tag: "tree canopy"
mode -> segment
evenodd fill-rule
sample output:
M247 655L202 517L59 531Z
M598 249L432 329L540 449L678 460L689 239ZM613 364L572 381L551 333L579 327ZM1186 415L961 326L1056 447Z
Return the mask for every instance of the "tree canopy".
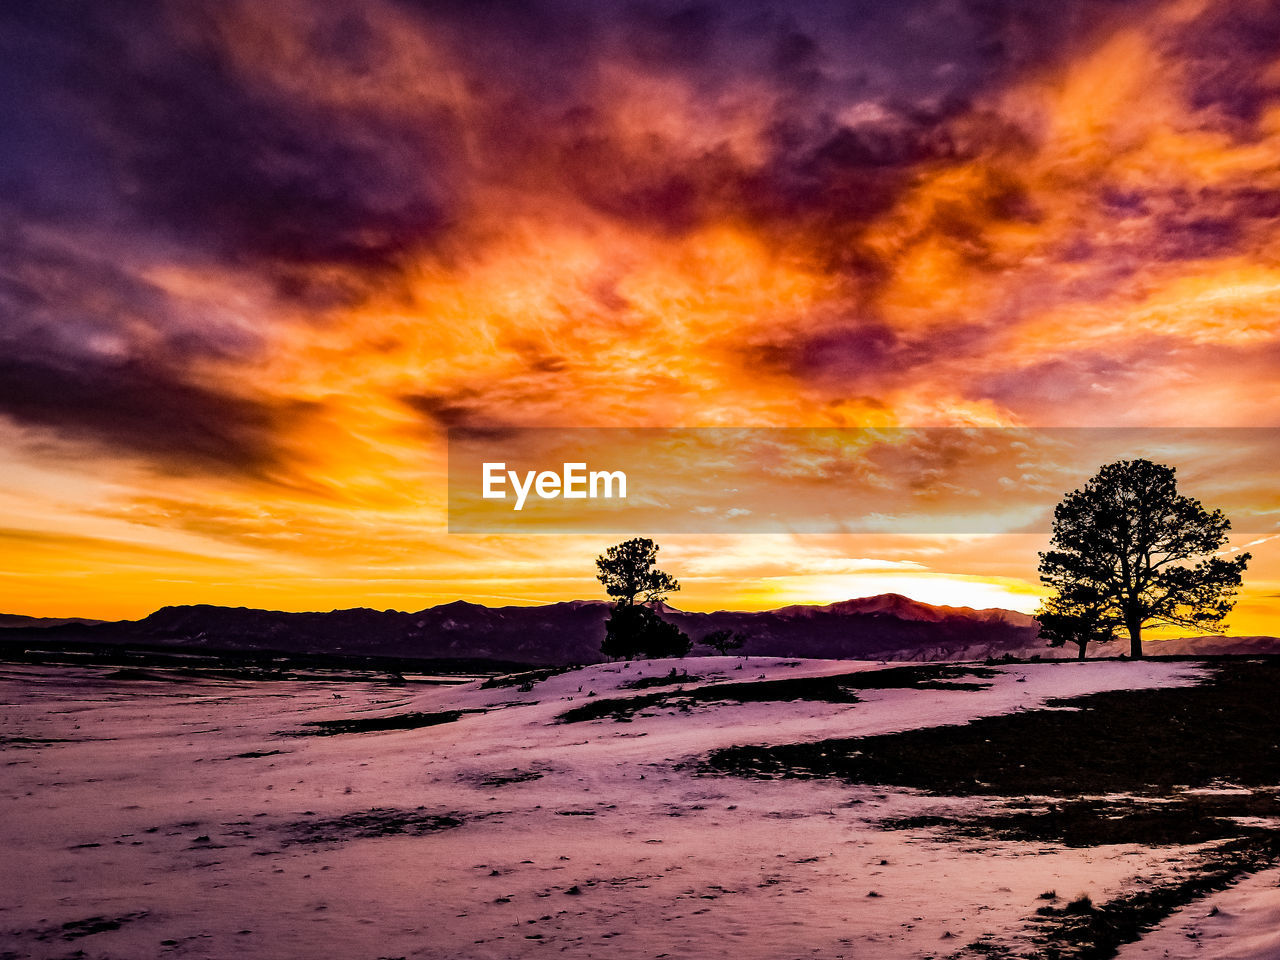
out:
M653 610L641 604L625 605L618 604L606 624L606 634L601 646L601 652L610 657L621 657L629 660L638 657L654 658L683 657L691 650L692 640L674 624L664 620Z
M679 581L655 567L658 545L648 538L633 538L610 548L596 560L598 578L604 586L607 594L616 599L619 605L628 606L637 602L656 603L665 599L667 595L680 589Z
M1087 643L1112 641L1122 631L1130 637L1130 656L1142 657L1141 632L1146 625L1165 624L1206 631L1219 630L1232 605L1251 554L1240 553L1229 559L1221 555L1231 523L1220 510L1207 511L1200 502L1177 492L1174 468L1142 459L1120 461L1103 466L1084 488L1067 494L1055 510L1050 551L1040 554L1040 579L1055 591L1037 613L1042 635L1054 645L1078 643L1082 657Z
M706 635L700 642L704 645L716 650L722 656L726 655L733 651L741 649L745 644L746 638L743 634L726 629L718 629Z

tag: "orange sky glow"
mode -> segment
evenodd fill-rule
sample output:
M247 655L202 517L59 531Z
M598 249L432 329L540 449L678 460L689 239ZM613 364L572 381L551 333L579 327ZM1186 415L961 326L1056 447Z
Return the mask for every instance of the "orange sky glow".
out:
M0 294L0 611L43 616L138 617L166 604L209 603L301 610L356 606L415 609L460 598L492 605L602 596L592 562L618 535L448 534L446 432L453 427L1280 427L1280 45L1280 13L1263 0L1029 3L872 5L448 4L242 1L5 17L0 40L31 117L12 121ZM1042 595L1035 568L1044 533L661 535L661 565L682 581L678 607L755 609L896 591L931 603L1033 610ZM1232 539L1254 553L1230 633L1280 634L1280 530L1274 519ZM1280 517L1280 488L1266 471L1250 480L1254 517ZM1221 477L1176 462L1185 491L1216 507ZM1069 487L1041 487L1013 457L1004 475L1050 507ZM1002 496L994 482L972 509Z

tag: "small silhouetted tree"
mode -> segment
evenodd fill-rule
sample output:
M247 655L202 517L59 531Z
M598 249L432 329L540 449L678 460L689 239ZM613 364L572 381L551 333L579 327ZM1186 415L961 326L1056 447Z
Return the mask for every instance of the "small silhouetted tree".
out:
M610 548L597 559L598 577L609 596L616 600L606 627L606 633L601 649L606 656L630 659L640 656L655 657L682 657L689 652L693 642L678 627L663 620L649 605L661 603L667 595L680 589L679 581L655 567L658 545L646 538L634 538Z
M1230 522L1220 510L1208 511L1197 500L1177 494L1174 468L1142 459L1108 463L1082 489L1069 493L1055 509L1050 551L1040 554L1040 579L1055 591L1037 613L1042 635L1055 645L1070 642L1080 645L1082 655L1089 641L1106 642L1122 632L1129 635L1131 657L1142 657L1141 634L1144 625L1167 624L1209 631L1219 630L1232 605L1251 554L1243 553L1229 560L1216 555L1227 541Z
M1035 616L1040 625L1040 636L1049 641L1050 646L1077 645L1079 659L1084 659L1089 642L1104 643L1114 640L1114 631L1108 623L1106 601L1093 585L1082 582L1069 591L1069 595L1059 595L1047 599Z
M707 634L700 643L715 650L722 656L727 655L732 651L740 649L744 646L745 638L739 633L726 629L720 629Z

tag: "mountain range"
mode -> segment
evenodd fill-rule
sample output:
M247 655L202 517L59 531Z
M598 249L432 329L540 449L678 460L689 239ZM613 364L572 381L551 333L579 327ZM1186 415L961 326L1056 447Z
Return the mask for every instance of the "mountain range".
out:
M471 659L550 665L598 662L609 605L600 601L571 601L535 606L489 607L460 600L413 612L361 608L303 613L203 605L167 606L138 621L105 622L69 620L45 622L0 616L0 643L82 643L174 648L208 652L223 651L387 657L416 660ZM1075 652L1046 647L1033 617L1012 610L933 606L893 593L821 605L794 605L766 611L689 612L662 605L659 612L698 642L715 630L729 629L745 637L742 655L924 661L1019 656L1065 657ZM1280 642L1272 638L1193 638L1169 642L1150 652L1180 654L1280 652ZM1094 652L1121 653L1120 645Z
M102 621L83 618L68 618L34 617L22 615L6 614L0 614L0 628L19 627L30 627L41 628L74 624L85 625L101 623Z

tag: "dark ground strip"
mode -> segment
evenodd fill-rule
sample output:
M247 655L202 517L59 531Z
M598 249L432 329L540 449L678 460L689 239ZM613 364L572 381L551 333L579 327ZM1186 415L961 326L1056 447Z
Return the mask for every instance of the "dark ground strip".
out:
M292 652L277 650L242 650L106 643L68 639L10 639L2 635L9 631L0 628L0 662L60 666L133 668L195 679L288 680L306 679L339 682L391 681L403 674L459 675L460 681L477 674L526 669L529 665L511 661L476 658L415 658ZM439 681L416 679L408 682L433 684ZM129 679L128 673L114 679ZM153 675L138 679L160 679Z
M682 672L677 674L675 668L672 668L669 674L640 677L632 681L620 684L620 689L645 689L655 687L695 683L703 681L703 677Z
M514 768L510 771L503 773L493 773L483 776L475 782L477 786L495 789L514 784L530 782L540 779L544 776L543 772L536 770L522 770Z
M1149 886L1117 897L1099 906L1084 898L1062 906L1042 906L1029 926L1033 950L1011 948L986 938L969 945L959 956L976 955L1004 958L1034 958L1038 960L1111 960L1125 943L1133 943L1179 909L1226 888L1240 878L1275 865L1280 859L1280 836L1253 836L1231 841L1203 852L1188 868L1164 880L1149 881Z
M461 826L464 821L458 814L427 814L422 806L412 811L389 808L376 808L332 818L297 821L287 828L295 843L341 842L351 840L404 835L419 836Z
M981 667L946 665L928 665L891 668L831 676L805 677L711 684L686 690L660 691L630 697L599 699L568 710L557 718L562 723L581 722L608 718L626 723L641 711L664 706L687 708L698 703L721 702L781 702L798 700L851 704L859 702L854 690L907 688L918 689L972 690L987 688L988 684L954 682L963 677L990 678L999 672Z
M415 712L395 715L363 718L347 718L335 720L313 721L305 724L306 729L287 731L277 731L276 736L328 736L357 733L394 731L415 729L454 722L464 715L488 712L482 708L461 710L443 711L433 713Z
M109 738L85 738L81 740L75 740L63 738L44 738L0 735L0 748L9 747L42 747L55 744L85 742L90 739L111 739Z
M1235 794L1182 794L1168 801L1153 802L1131 799L1067 799L1033 807L1017 800L991 812L959 817L930 815L881 820L877 825L889 830L937 830L940 839L959 841L983 839L1057 843L1079 848L1111 844L1139 844L1150 847L1196 843L1246 836L1269 836L1271 827L1242 825L1231 818L1272 818L1280 822L1280 799L1273 790Z
M885 735L773 746L736 746L712 752L702 765L703 772L756 777L833 777L856 783L901 785L946 795L1063 796L1106 793L1169 795L1178 785L1205 786L1224 781L1247 786L1280 785L1280 712L1274 705L1280 685L1280 665L1273 660L1219 663L1211 680L1193 687L1112 691L1052 703L1079 708L1071 711L1043 710L981 718L965 725L926 728Z
M32 935L35 940L43 942L60 939L69 941L117 930L126 924L146 918L149 912L143 910L112 917L100 915L28 931L8 931L16 935L23 933ZM29 956L28 953L0 952L0 960ZM74 957L85 956L80 951L70 955Z
M537 669L491 677L481 684L481 689L490 689L508 687L518 687L526 692L531 689L534 684L572 670L581 669L577 666L562 666Z

